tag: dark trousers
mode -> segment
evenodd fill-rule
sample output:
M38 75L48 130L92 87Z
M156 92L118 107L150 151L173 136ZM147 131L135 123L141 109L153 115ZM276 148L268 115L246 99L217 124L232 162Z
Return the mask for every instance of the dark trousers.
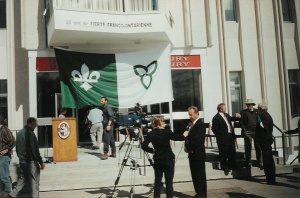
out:
M224 170L228 168L236 168L236 153L235 144L232 133L228 133L221 136L217 136L217 141L219 153L220 167L220 168Z
M207 197L207 186L206 175L205 164L205 160L201 159L199 159L201 158L190 156L194 154L189 154L189 161L191 173L192 178L195 191L197 195L195 196L198 197Z
M255 146L257 164L261 164L262 162L262 153L261 148L258 142L255 137L255 133L250 131L246 131L248 132L244 132L244 140L245 152L246 162L247 164L251 164L251 158L252 144L252 140L254 140L254 148Z
M109 146L111 147L111 151L114 152L116 152L115 141L113 134L114 129L112 124L112 126L110 128L110 132L106 131L106 126L105 126L103 131L104 136L103 140L104 146L103 150L105 151L103 152L108 152L109 150Z
M34 198L38 198L39 196L39 191L40 173L40 169L39 165L35 162L34 161L30 161L25 163L20 163L20 177L16 185L12 191L11 190L10 195L15 198L27 183L30 185L30 197Z
M167 198L172 198L173 196L173 187L174 169L174 164L175 166L174 160L168 160L160 161L156 160L155 162L154 160L154 170L155 174L154 189L154 198L159 198L160 196L162 185L162 181L163 173L165 178L166 192Z
M265 171L266 179L267 183L269 183L273 184L275 181L276 173L275 167L275 163L273 157L272 149L271 145L267 144L261 144L262 154L263 163L264 173Z

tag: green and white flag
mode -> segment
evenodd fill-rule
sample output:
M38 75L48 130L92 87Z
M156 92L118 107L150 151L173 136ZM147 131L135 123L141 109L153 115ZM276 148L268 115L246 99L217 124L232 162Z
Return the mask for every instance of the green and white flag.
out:
M100 54L76 52L55 48L55 52L58 64L61 83L62 99L62 106L70 108L82 108L88 106L95 105L100 106L100 97L105 96L109 99L109 104L114 107L124 108L133 107L138 103L142 105L146 105L171 101L173 100L173 96L170 65L170 47L169 46L131 53L109 54Z

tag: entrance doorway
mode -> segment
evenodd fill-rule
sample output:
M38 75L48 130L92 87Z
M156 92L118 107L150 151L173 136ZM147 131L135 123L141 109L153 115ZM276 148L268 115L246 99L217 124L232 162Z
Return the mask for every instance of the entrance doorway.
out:
M61 93L59 76L59 72L38 72L37 75L37 117L40 118L50 117L55 118L60 114L61 107ZM87 144L91 143L91 141L89 133L89 129L86 123L84 122L88 112L89 108L78 109L74 109L68 108L67 111L66 117L75 117L77 125L77 133L78 145ZM39 146L43 148L46 144L47 146L45 138L46 127L47 127L48 139L48 144L50 148L52 145L52 126L39 126L38 129L38 138Z

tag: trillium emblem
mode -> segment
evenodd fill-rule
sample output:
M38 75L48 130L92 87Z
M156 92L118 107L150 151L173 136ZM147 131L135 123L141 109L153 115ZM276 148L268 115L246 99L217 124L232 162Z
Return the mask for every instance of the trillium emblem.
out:
M100 78L100 73L98 71L94 71L90 73L88 66L85 64L83 64L81 68L81 74L79 71L75 70L73 70L71 74L75 82L83 82L83 83L80 87L85 89L87 92L90 88L94 87L89 83L97 83L99 78Z
M64 122L59 123L58 127L59 129L58 134L60 138L65 139L69 137L70 133L70 126L67 122L63 121Z
M157 68L157 61L152 61L149 65L145 66L141 65L135 65L134 67L134 71L136 75L140 77L140 80L143 86L146 90L150 87L152 80L152 76L155 72Z

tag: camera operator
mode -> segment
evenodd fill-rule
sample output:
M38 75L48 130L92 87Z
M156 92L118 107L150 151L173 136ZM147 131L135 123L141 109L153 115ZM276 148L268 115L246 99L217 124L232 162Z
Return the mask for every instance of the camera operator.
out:
M108 100L106 97L102 97L100 101L102 106L103 106L103 119L104 137L104 141L103 139L104 145L104 154L100 157L102 161L108 159L109 145L111 148L111 152L113 153L109 156L115 158L116 156L116 151L115 140L113 134L114 127L113 120L115 119L114 117L114 113L112 107L108 104Z
M155 174L154 189L154 198L160 197L160 195L162 184L161 182L163 174L165 175L166 191L167 198L173 197L173 182L175 162L175 156L171 148L170 144L170 140L183 141L188 134L187 130L181 135L174 133L170 130L163 127L165 122L163 116L156 116L152 118L151 122L154 129L146 134L144 142L142 144L142 149L147 152L153 154L154 164L153 166ZM154 148L151 148L147 145L151 142Z

